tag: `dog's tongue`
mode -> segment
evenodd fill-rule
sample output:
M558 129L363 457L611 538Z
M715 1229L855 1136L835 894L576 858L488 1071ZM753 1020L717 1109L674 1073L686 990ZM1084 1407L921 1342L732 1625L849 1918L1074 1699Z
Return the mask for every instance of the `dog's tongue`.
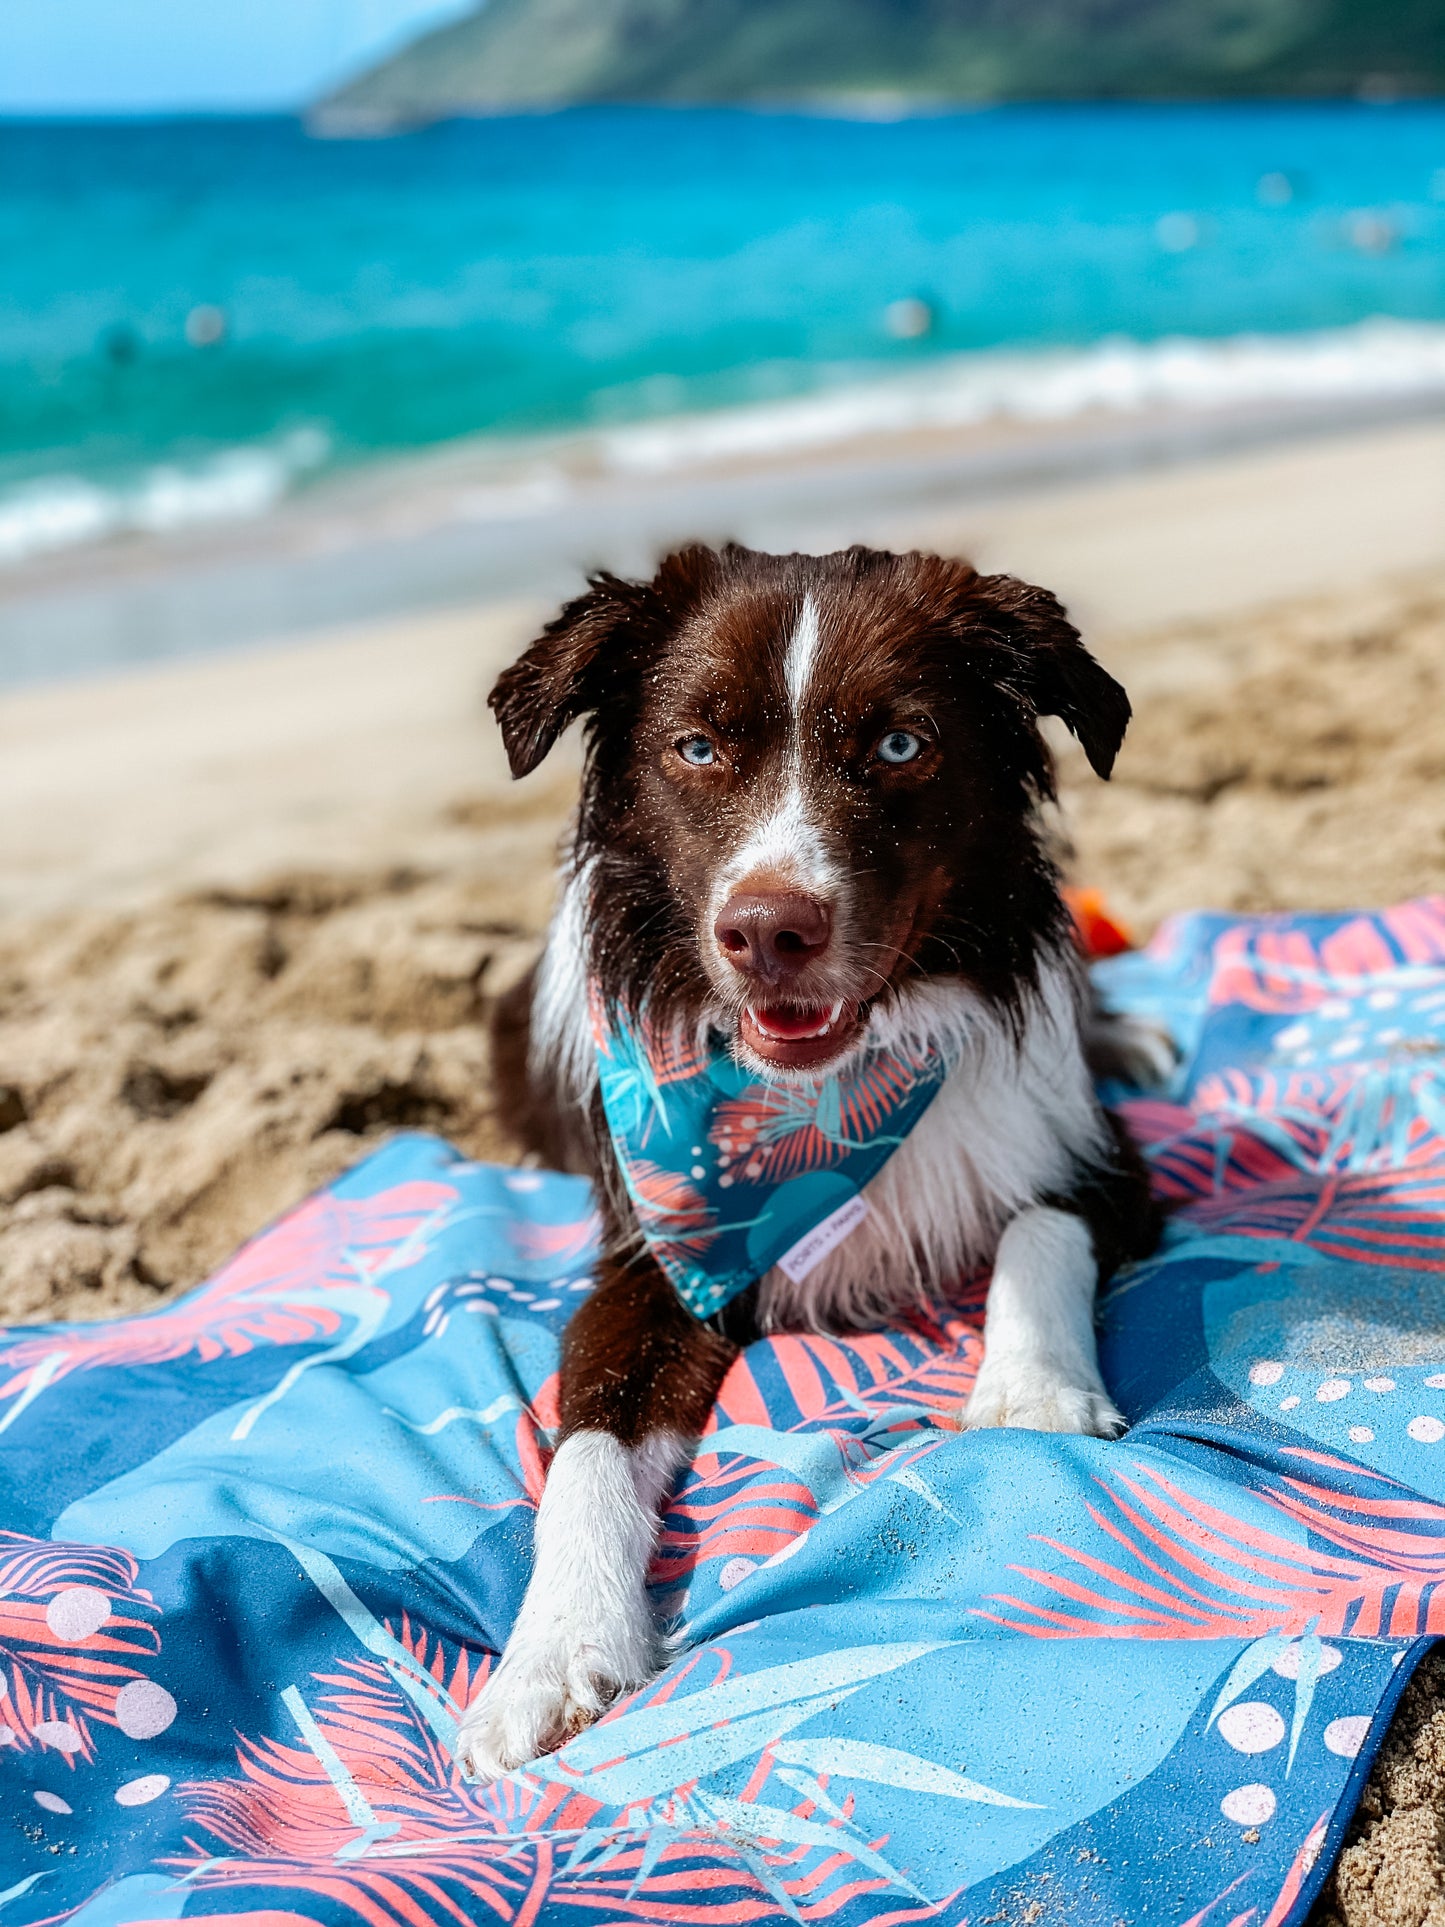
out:
M798 1041L818 1037L828 1030L838 1013L836 1008L827 1007L762 1009L754 1007L751 1014L758 1029L764 1036L783 1041Z

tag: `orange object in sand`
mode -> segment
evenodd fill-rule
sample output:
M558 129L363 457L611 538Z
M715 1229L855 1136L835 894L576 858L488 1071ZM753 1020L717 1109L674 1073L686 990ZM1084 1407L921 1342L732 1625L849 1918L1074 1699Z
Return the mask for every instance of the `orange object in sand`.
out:
M1076 943L1087 958L1100 958L1119 954L1135 947L1132 937L1107 909L1101 892L1090 889L1065 888L1063 895L1072 916Z

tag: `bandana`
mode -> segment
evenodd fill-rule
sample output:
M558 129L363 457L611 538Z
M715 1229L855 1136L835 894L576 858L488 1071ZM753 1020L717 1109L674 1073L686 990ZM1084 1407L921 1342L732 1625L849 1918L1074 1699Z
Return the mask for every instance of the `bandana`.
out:
M862 1189L896 1151L933 1099L948 1072L938 1053L919 1059L890 1050L869 1051L841 1072L803 1086L757 1080L715 1039L702 1051L693 1040L595 1007L594 1027L602 1100L617 1156L647 1246L695 1317L708 1319L775 1265L797 1283L869 1214Z

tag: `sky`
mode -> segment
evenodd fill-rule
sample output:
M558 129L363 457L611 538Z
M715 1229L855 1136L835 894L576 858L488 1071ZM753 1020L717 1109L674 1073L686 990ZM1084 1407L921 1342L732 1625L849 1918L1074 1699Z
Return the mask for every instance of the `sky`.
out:
M342 77L426 27L471 10L476 0L0 0L0 114L126 113L177 110L283 109L305 103Z

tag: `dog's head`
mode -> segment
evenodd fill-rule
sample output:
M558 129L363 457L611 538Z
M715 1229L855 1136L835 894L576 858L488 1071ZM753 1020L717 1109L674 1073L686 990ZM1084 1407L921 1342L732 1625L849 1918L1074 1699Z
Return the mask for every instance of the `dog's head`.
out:
M1052 794L1052 769L1037 719L1062 717L1101 776L1108 776L1130 716L1125 691L1090 657L1054 596L1007 576L983 576L958 560L855 549L828 556L773 556L730 545L720 552L694 546L667 558L647 584L598 575L498 681L492 697L514 776L532 771L572 719L587 717L587 756L576 852L591 874L591 964L606 995L712 1020L756 1071L818 1075L860 1046L872 1018L922 975L960 976L984 996L1010 1002L1031 980L1041 945L1060 940L1062 911L1037 824L1037 802Z

